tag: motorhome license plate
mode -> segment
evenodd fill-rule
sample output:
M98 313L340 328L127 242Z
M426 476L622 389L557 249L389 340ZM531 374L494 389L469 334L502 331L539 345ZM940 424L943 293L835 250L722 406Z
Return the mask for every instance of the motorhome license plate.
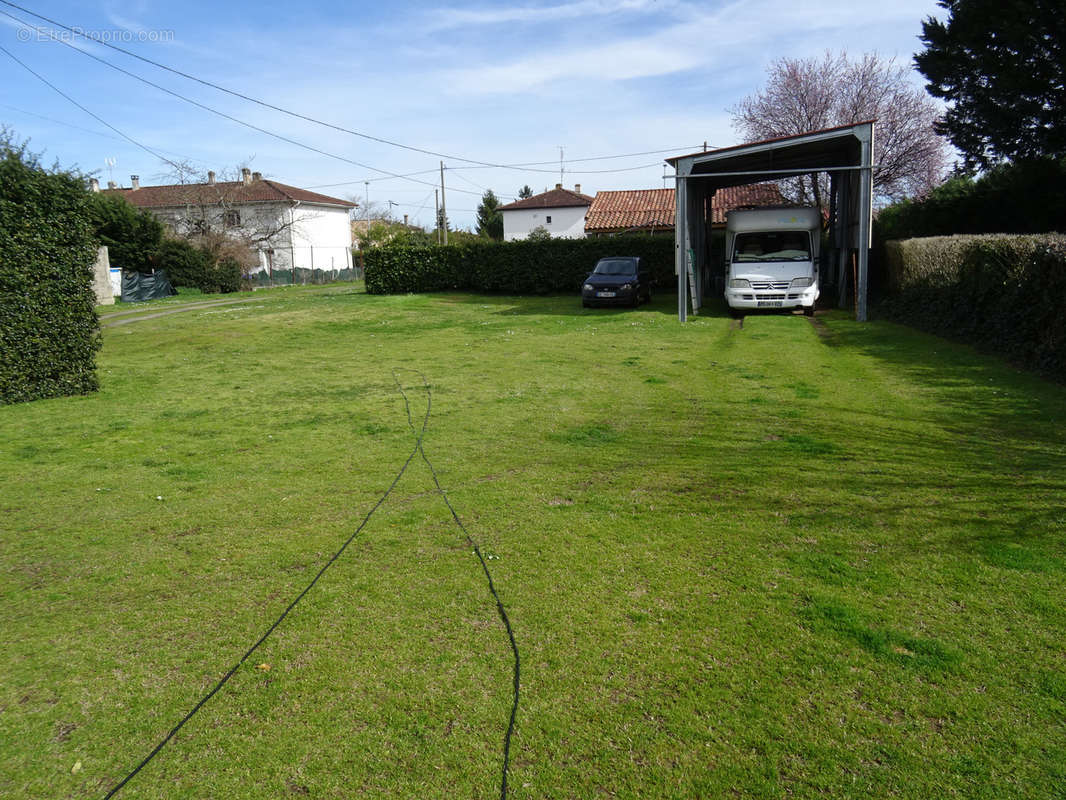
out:
M782 307L783 301L778 300L776 301L758 301L757 306L760 307Z
M612 291L601 291L596 293L596 296L602 298L612 298L616 296L616 293Z

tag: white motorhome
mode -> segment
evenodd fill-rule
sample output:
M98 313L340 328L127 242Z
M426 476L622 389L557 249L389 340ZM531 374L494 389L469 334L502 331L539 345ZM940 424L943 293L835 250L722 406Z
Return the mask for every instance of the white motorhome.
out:
M744 310L802 308L807 315L813 314L814 305L819 296L818 263L821 235L821 219L818 209L798 207L794 208L735 210L727 213L726 240L727 267L725 298L732 313Z

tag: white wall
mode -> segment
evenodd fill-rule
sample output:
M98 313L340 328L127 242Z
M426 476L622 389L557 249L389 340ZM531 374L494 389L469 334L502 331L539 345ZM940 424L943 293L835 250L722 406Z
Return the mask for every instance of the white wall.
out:
M352 268L351 246L352 242L350 221L348 209L327 206L301 205L293 210L294 224L292 228L292 247L296 266L300 268L324 270L342 270Z
M526 238L533 229L542 226L555 238L585 238L584 227L588 206L571 207L503 210L504 232L504 240L509 241ZM549 216L552 222L546 221Z

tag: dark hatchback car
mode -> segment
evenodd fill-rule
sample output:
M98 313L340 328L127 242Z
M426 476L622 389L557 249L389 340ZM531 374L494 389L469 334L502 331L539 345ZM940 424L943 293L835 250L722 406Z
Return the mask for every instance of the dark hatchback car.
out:
M626 305L636 307L643 298L646 302L651 300L651 291L650 278L640 257L611 257L601 259L587 278L582 289L582 302L584 307L599 305Z

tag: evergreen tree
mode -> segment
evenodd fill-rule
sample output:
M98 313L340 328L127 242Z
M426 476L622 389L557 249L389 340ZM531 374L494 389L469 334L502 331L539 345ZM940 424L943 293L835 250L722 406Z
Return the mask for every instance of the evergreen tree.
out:
M924 22L921 40L927 48L914 57L918 70L928 79L928 92L947 101L950 107L936 128L964 155L967 165L985 168L1000 161L1066 155L1066 106L1063 102L1063 87L1066 82L1066 15L1060 0L937 0L949 13L946 23L931 17Z
M503 236L503 221L502 214L499 210L500 202L493 191L490 189L485 191L477 210L477 232L480 236L502 242Z
M524 185L518 194L518 199L530 199L533 195L533 191L529 185Z
M149 212L135 207L122 196L108 193L96 192L89 194L89 202L95 233L101 244L108 247L110 263L114 266L126 270L146 273L151 271L155 265L155 256L163 240L164 226Z

